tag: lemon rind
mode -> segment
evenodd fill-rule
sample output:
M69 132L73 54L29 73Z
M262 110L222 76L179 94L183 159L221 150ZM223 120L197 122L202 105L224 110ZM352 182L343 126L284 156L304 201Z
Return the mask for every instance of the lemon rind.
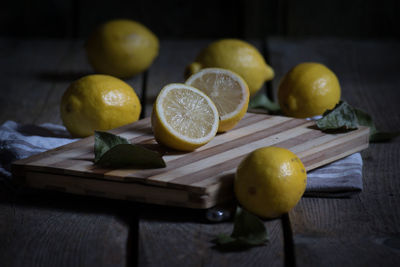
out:
M156 99L156 109L157 115L160 121L167 130L176 137L188 143L198 145L206 143L212 139L216 134L218 129L219 123L219 116L218 111L215 105L209 97L198 89L188 85L179 83L173 83L167 85L163 87ZM205 136L201 138L191 138L183 135L170 126L166 119L164 115L164 109L162 105L162 101L170 90L176 89L177 88L182 88L190 90L204 97L211 108L214 114L216 119L213 123L213 126L210 132Z
M185 84L190 85L192 84L194 80L195 80L205 73L213 72L229 74L234 74L232 75L228 75L231 77L236 81L239 83L242 88L247 88L248 90L245 90L245 95L244 93L240 102L240 105L233 111L220 117L221 120L228 120L236 116L243 108L247 103L246 99L250 97L248 96L250 95L247 83L245 81L240 75L232 71L226 69L220 68L205 68L192 75L186 80Z

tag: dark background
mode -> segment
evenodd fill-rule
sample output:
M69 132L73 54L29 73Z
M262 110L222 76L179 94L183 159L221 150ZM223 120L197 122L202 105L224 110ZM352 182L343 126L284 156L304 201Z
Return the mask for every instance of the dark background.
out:
M195 1L183 0L169 0L165 1L147 0L134 0L130 1L116 0L111 1L101 0L96 1L86 0L15 0L2 2L0 9L0 36L27 37L86 38L90 32L98 25L110 19L119 18L129 18L141 22L151 29L158 36L162 38L220 38L225 37L248 38L260 38L272 35L277 35L294 37L305 36L329 36L361 38L398 38L400 34L399 0L339 0L335 1L307 0L298 1L294 0L255 0L251 1L239 0L199 0Z

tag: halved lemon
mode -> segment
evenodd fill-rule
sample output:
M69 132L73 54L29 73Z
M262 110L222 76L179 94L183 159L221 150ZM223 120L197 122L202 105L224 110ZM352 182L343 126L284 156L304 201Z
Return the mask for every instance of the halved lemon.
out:
M201 146L207 143L216 135L219 124L219 117L217 108L209 97L199 90L191 86L177 83L173 83L165 86L160 92L154 104L152 114L152 129L157 142L164 145L177 150L188 151L192 151Z
M217 68L205 68L189 77L185 83L199 89L211 98L211 99L215 104L218 110L220 116L220 120L218 132L224 132L233 128L243 117L247 111L249 100L249 89L244 79L234 72L225 69Z

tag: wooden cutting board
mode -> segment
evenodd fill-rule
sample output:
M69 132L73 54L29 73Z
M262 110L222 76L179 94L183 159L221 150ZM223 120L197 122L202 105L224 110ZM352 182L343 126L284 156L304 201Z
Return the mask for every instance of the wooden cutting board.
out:
M187 153L170 150L157 144L152 134L149 118L109 131L123 137L136 144L141 144L162 153L168 167L160 169L105 169L93 165L94 153L93 154L94 140L92 136L67 145L15 162L12 167L14 176L21 178L26 185L37 188L47 189L79 194L131 200L148 203L197 208L208 208L232 198L233 194L232 186L235 169L244 156L255 149L266 146L277 146L287 148L298 155L308 171L367 148L368 144L369 128L361 127L357 130L340 134L326 134L317 129L314 122L301 119L248 113L234 129L225 133L217 135L211 142L193 152Z

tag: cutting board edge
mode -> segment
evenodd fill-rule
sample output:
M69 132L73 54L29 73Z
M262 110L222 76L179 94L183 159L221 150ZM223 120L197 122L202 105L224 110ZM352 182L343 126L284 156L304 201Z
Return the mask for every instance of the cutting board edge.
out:
M24 176L18 176L19 183L26 186L39 189L46 190L56 191L78 195L83 195L99 197L132 201L143 203L190 208L193 209L206 209L212 207L221 202L224 202L233 197L233 193L222 198L218 196L215 192L204 194L198 194L178 189L153 186L136 183L127 184L122 182L97 179L92 179L84 177L80 177L58 174L30 171L26 171ZM121 190L130 191L128 194L120 193ZM74 182L79 179L79 184L74 184ZM180 202L179 198L184 198Z
M80 175L79 171L74 172L64 173L63 170L56 168L47 168L47 171L42 170L42 168L34 165L25 164L17 161L12 164L12 171L13 175L18 176L24 176L28 172L32 172L48 174L59 175L66 175L70 177L77 177L81 179L91 179L108 181L113 182L118 182L128 184L135 184L172 189L182 190L186 190L193 193L198 194L209 194L214 191L216 187L222 183L219 182L209 185L210 188L201 186L185 185L176 185L172 183L164 182L166 183L154 182L150 180L145 180L137 179L130 177L129 182L113 179L102 177L104 178L99 178L94 175ZM355 140L365 140L365 142L363 141L363 145L355 147L351 150L343 152L337 155L328 158L323 161L316 164L313 164L307 167L307 172L314 169L325 165L336 160L343 158L349 155L360 151L368 147L368 142L367 138L369 134L369 128L364 126L350 133L352 137L356 136L353 141Z

